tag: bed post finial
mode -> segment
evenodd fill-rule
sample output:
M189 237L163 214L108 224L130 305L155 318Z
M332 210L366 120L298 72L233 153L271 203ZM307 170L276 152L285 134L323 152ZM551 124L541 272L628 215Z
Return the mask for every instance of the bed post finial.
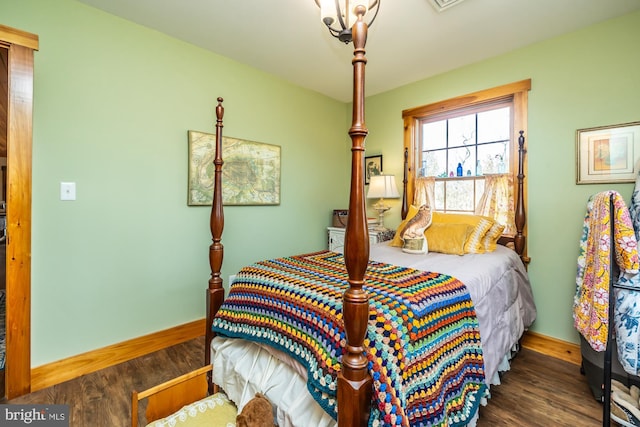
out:
M371 403L372 381L368 371L368 361L365 355L364 341L369 317L369 299L367 293L363 288L365 275L369 259L369 241L364 194L364 163L365 139L368 133L364 120L364 95L365 47L367 35L367 25L362 18L366 8L359 6L354 9L358 20L352 28L354 49L353 68L353 106L352 125L349 131L352 142L351 186L349 206L349 213L345 235L344 255L349 285L343 296L343 319L346 336L346 345L343 352L341 369L338 375L338 427L367 426Z
M221 270L223 258L223 246L221 243L221 238L224 226L224 216L223 211L221 179L223 162L222 157L222 134L224 110L222 97L217 98L218 103L215 108L216 116L216 140L214 164L215 168L214 173L214 185L212 207L210 217L210 227L212 239L212 243L209 249L209 259L211 274L208 284L206 303L205 359L205 365L210 364L210 345L213 335L211 328L213 317L221 305L224 299L224 294L223 281L221 275Z

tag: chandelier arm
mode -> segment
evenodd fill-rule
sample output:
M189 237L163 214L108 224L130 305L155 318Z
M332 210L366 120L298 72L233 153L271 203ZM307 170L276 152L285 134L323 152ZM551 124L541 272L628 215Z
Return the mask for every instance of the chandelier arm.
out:
M371 7L373 8L374 7L376 8L375 11L374 15L371 20L368 24L368 27L371 27L373 24L376 18L379 11L380 5L381 0L376 0Z
M340 31L333 28L329 26L327 26L327 28L332 36L337 38L340 34Z
M347 25L343 19L342 14L340 8L340 4L339 0L335 0L336 12L337 17L341 28L342 28L342 31L348 29ZM345 0L345 17L348 16L349 12L348 8L349 6L349 0ZM340 31L338 31L339 35Z

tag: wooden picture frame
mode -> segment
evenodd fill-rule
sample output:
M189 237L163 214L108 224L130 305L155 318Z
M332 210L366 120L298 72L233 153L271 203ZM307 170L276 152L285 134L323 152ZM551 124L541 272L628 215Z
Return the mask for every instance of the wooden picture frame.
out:
M364 169L365 181L365 185L368 185L370 181L370 177L374 175L379 175L383 173L382 162L382 155L371 156L365 157Z
M582 129L576 130L576 184L625 183L635 182L640 166L640 122L629 123Z
M281 146L222 136L222 147L224 162L222 168L222 177L224 184L222 194L223 205L280 205L281 171ZM212 206L214 179L215 135L191 130L188 133L188 206Z

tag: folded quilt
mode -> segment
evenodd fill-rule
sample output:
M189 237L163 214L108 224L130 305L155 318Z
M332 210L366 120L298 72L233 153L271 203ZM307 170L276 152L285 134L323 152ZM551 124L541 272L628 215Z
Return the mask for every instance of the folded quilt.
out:
M589 199L580 243L573 314L575 327L596 351L602 351L606 349L609 320L608 315L609 301L610 273L613 267L610 263L611 251L614 251L614 259L620 270L620 278L628 278L638 274L639 264L637 242L628 209L621 195L614 191L605 191L594 195ZM611 233L611 221L614 226L613 237ZM613 210L610 209L610 200L613 200ZM620 304L616 304L616 310L620 309Z
M460 426L465 425L476 415L481 399L488 394L484 379L484 368L478 324L471 298L464 284L453 277L370 261L365 279L370 301L369 320L365 344L373 386L370 426ZM348 278L342 254L324 251L260 262L241 270L234 280L227 298L215 318L212 329L216 334L247 339L267 344L290 354L307 369L308 379L307 388L316 401L333 417L337 418L337 380L345 339L342 317L342 295L348 287Z
M616 330L616 341L619 361L626 372L636 376L640 374L640 292L626 289L616 289L616 302L614 318ZM630 216L637 241L640 241L640 176L637 176L636 181L629 208ZM640 275L623 275L617 283L640 290Z

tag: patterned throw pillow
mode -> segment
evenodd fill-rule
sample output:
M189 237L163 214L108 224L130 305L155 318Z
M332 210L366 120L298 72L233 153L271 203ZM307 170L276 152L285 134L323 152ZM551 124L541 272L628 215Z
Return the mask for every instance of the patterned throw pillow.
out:
M498 240L501 236L505 228L505 226L496 222L493 225L483 238L482 242L485 252L492 252L496 250Z
M185 406L177 412L166 417L148 424L146 427L234 427L236 423L237 410L235 406L227 397L225 393L218 393L193 403Z

